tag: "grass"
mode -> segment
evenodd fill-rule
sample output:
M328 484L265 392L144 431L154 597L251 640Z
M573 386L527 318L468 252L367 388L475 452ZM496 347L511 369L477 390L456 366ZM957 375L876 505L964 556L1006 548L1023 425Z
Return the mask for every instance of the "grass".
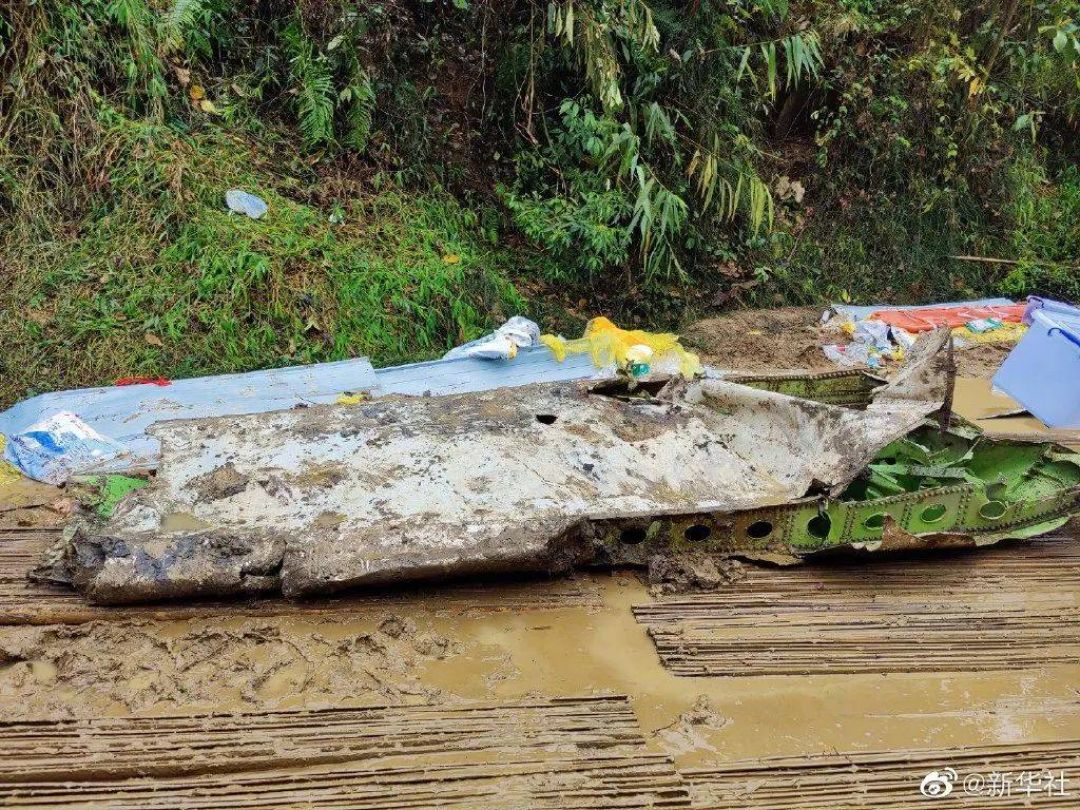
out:
M184 136L166 126L137 123L114 114L108 124L109 164L89 211L79 222L59 223L48 240L8 240L0 254L12 280L0 292L0 309L8 314L0 336L0 407L37 392L112 382L127 375L189 376L322 361L368 354L378 365L431 357L477 335L526 306L510 280L510 271L529 267L530 258L498 244L494 230L437 188L421 193L361 188L357 182L313 176L305 163L269 143L214 131ZM224 192L234 186L260 195L269 205L269 214L257 221L227 211Z

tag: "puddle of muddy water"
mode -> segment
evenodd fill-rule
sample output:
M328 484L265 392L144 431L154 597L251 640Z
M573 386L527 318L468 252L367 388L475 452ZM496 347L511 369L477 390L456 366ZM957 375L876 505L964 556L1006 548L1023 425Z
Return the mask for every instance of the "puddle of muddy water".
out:
M190 513L180 512L167 514L161 521L159 529L163 532L200 531L212 528L212 525Z
M452 621L452 632L467 646L468 654L425 664L422 680L462 697L574 694L609 692L629 694L642 727L655 746L675 755L680 767L747 757L841 750L955 746L1080 733L1080 706L1070 700L1071 711L1055 717L1040 711L1041 702L1069 692L1064 686L1080 675L1080 666L1050 671L1013 673L722 677L675 677L662 667L643 628L632 617L629 606L647 601L645 590L633 576L617 575L605 579L603 608L592 612L550 610L542 615L495 616ZM682 740L700 741L693 751L664 732L680 725L692 727ZM694 705L705 702L711 714L698 724L693 723ZM440 631L451 632L444 619L434 621ZM689 725L678 721L686 713L692 715Z
M953 407L956 413L974 422L988 434L1029 435L1034 439L1062 441L1071 447L1080 447L1080 431L1053 431L1033 416L1023 411L1023 406L1008 396L994 391L990 380L981 378L957 378L955 382Z
M0 709L8 717L219 712L555 696L627 694L652 749L672 754L681 768L750 757L875 749L945 747L1080 735L1080 713L1068 685L1080 682L1080 666L1034 671L991 673L729 677L676 677L662 667L650 640L631 612L631 606L650 600L645 586L632 574L598 575L601 604L505 611L486 609L501 599L498 586L478 598L476 609L448 608L437 593L385 608L377 604L318 620L293 616L134 623L108 622L69 628L2 628L0 632ZM544 583L507 587L544 588Z

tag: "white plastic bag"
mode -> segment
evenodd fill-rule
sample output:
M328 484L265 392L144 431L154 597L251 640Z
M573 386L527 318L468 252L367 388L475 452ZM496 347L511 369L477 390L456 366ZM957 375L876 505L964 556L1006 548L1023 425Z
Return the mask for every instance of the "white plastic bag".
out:
M31 426L25 431L8 437L5 458L29 477L47 483L57 485L64 483L76 471L82 473L107 470L111 462L124 453L124 446L100 434L73 413L63 411Z
M446 353L442 359L453 359L461 357L470 357L487 360L512 359L516 356L518 349L539 345L540 328L536 323L522 316L513 316L495 331L488 335L455 348Z

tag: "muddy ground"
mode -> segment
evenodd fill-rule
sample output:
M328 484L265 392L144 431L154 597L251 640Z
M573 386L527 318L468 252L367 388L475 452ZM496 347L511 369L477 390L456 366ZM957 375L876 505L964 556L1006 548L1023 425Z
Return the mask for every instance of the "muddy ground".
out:
M314 803L344 807L798 807L920 806L919 782L928 770L948 766L964 771L1052 766L1071 772L1073 799L1080 791L1080 547L1074 528L1041 545L1020 544L978 552L850 561L788 570L700 559L656 562L648 572L579 573L571 580L502 580L344 598L322 603L238 603L183 610L171 607L80 610L71 594L24 584L20 574L65 521L72 494L35 484L0 488L0 805L27 807L307 807ZM687 335L711 363L740 370L833 369L820 353L817 310L785 310L773 313L742 313L697 324ZM211 760L181 771L168 756L144 777L108 771L120 726L99 727L146 718L166 741L177 718L194 717L183 746L221 745L220 717L250 717L255 726L227 732L240 748L268 746L266 757L233 767ZM961 362L956 408L989 430L1024 433L1039 430L1031 418L994 419L1012 404L992 396L985 378L991 352L981 349ZM417 720L403 706L443 711L406 762L354 752L358 740L402 753ZM302 719L310 739L300 754L265 737L300 710L331 713ZM381 721L357 730L337 718L347 707L378 707ZM124 739L123 757L137 759L145 728ZM65 778L65 756L76 773L87 756L93 781ZM339 743L351 751L328 763L326 751ZM1048 794L1045 806L1075 806ZM243 785L243 803L228 792Z

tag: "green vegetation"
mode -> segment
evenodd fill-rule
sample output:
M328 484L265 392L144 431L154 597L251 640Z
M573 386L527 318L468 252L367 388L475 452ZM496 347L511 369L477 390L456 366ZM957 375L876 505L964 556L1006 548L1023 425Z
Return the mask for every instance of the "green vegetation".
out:
M0 289L0 406L36 390L102 383L130 374L190 375L369 354L379 364L432 356L520 309L567 330L595 311L665 329L717 305L823 302L833 298L900 301L999 293L1080 296L1080 13L1074 0L976 2L913 0L514 0L307 0L233 3L226 0L59 0L0 7L0 263L6 283ZM262 195L271 211L257 222L227 212L223 193L234 186ZM972 262L960 255L1010 259L1016 263Z
M481 333L492 318L507 316L525 306L507 279L510 258L484 238L478 218L439 190L407 196L395 191L353 196L320 208L292 198L303 181L270 165L246 146L216 134L176 138L168 129L115 119L106 137L117 153L109 173L110 201L90 207L85 225L75 238L56 240L24 256L31 271L20 274L9 295L24 317L5 325L5 360L38 388L65 387L86 379L106 381L134 373L187 376L370 354L388 363L436 353ZM224 208L224 190L233 187L258 189L272 212L256 222Z

